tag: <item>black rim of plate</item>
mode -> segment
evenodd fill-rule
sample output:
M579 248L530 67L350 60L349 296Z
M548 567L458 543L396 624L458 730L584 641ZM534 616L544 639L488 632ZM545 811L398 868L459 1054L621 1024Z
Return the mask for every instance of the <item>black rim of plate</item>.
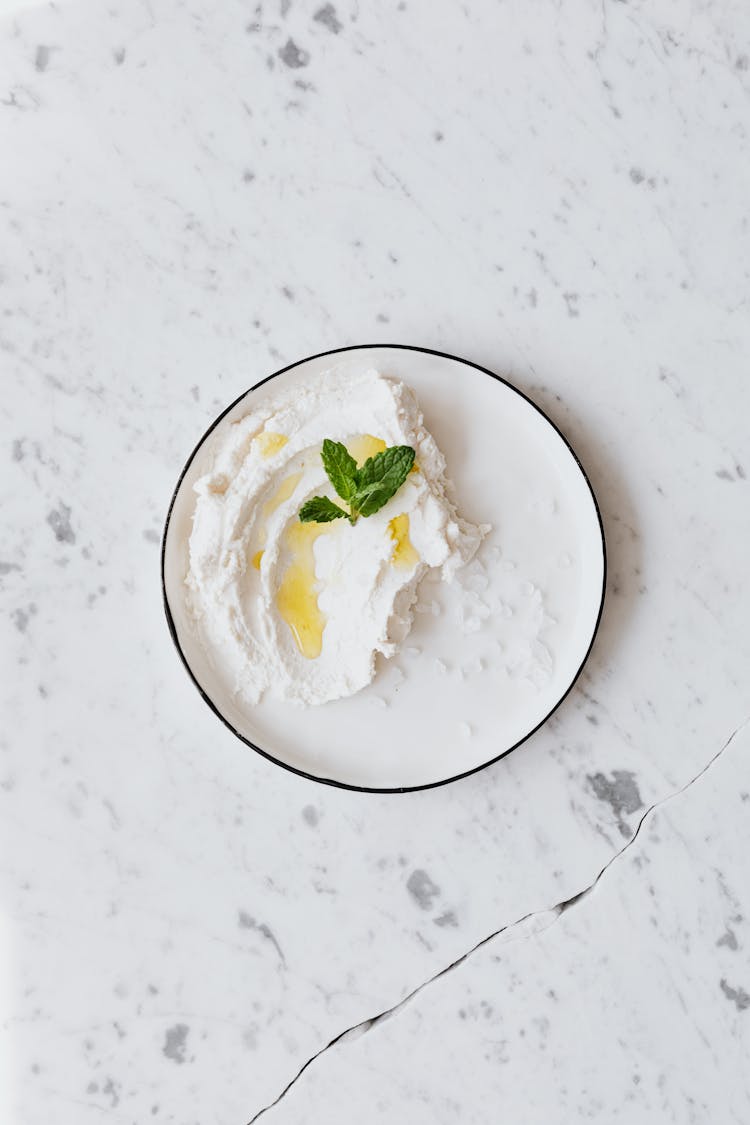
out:
M604 605L607 574L607 555L603 523L599 506L590 480L580 460L565 436L552 419L522 391L500 375L470 360L445 352L415 345L377 343L351 345L325 351L297 360L274 372L241 394L221 412L204 433L190 454L179 476L168 507L161 544L161 580L163 605L171 638L188 676L207 705L226 727L242 742L264 758L287 771L311 781L354 792L387 794L416 792L445 786L488 768L518 748L542 727L558 709L573 689L591 653L601 621ZM223 419L240 401L272 380L305 363L328 356L376 349L388 349L417 352L450 360L474 369L503 384L520 397L543 418L562 441L581 472L590 493L599 526L603 562L602 585L598 610L588 647L578 668L564 692L546 715L518 741L485 762L447 778L415 786L383 787L361 786L310 773L281 760L240 733L221 712L197 680L180 645L166 590L165 573L166 544L173 508L184 478L197 454L206 440Z

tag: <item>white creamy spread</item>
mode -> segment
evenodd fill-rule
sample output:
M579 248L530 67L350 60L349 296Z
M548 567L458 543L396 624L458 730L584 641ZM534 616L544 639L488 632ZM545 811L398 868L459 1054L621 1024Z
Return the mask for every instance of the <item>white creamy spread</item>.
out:
M255 704L266 692L302 705L319 704L355 693L373 680L377 652L390 657L409 632L419 581L433 567L447 580L474 555L488 527L471 525L457 516L443 456L426 428L414 394L405 384L368 369L360 374L335 368L295 389L268 395L256 409L224 427L214 444L211 468L195 483L196 504L189 547L190 560L187 581L191 614L209 657L244 703ZM343 518L327 524L301 523L298 514L303 502L316 495L327 496L340 503L324 471L320 453L324 438L343 442L359 463L388 446L409 445L416 450L415 466L404 484L379 512L352 525Z

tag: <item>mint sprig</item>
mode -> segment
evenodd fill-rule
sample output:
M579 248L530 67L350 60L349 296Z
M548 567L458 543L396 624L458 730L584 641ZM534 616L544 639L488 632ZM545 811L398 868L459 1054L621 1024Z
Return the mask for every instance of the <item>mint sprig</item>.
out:
M348 517L347 513L327 497L317 496L305 502L300 511L300 518L302 522L310 522L327 523L342 517Z
M356 461L342 443L325 439L322 446L321 456L325 470L337 494L346 502L350 502L357 489L358 473Z
M299 517L302 522L328 522L340 518L348 518L351 524L355 524L359 516L368 517L379 511L404 483L414 464L415 450L408 446L393 446L369 458L359 469L343 443L324 439L321 455L325 470L338 496L349 505L348 512L326 497L316 496L305 503L300 510Z

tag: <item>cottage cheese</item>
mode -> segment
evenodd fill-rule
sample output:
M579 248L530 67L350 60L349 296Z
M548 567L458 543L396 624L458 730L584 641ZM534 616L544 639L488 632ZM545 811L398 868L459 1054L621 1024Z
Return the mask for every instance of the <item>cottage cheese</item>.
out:
M457 516L441 452L425 427L415 396L407 386L369 369L359 374L334 368L296 390L265 397L261 406L223 428L214 440L211 468L195 483L196 503L189 548L188 597L193 623L210 658L243 702L254 704L266 693L303 705L319 704L355 693L374 679L377 653L390 657L409 632L420 579L433 567L447 580L474 555L488 527L471 525ZM416 451L415 470L381 511L356 523L302 524L297 516L303 503L315 494L336 497L323 468L320 451L324 437L344 442L359 462L388 445L411 445Z

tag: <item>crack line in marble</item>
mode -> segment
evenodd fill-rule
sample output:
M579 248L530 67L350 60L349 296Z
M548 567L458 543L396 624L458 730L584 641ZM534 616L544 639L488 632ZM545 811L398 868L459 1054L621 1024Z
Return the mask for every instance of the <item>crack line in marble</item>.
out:
M424 990L447 974L455 970L486 945L503 934L546 914L553 915L552 921L543 930L551 928L563 914L589 897L594 891L610 867L628 851L637 839L646 820L656 811L683 794L697 782L713 766L750 721L749 715L732 732L720 748L700 771L689 780L684 785L648 807L642 815L634 832L627 842L600 870L591 883L580 891L550 907L532 911L518 919L507 923L481 940L446 966L418 985L397 1003L386 1009L347 1028L332 1039L304 1063L276 1098L258 1111L247 1124L253 1125L264 1115L279 1104L313 1063L332 1048L343 1042L351 1042L372 1031L375 1027L396 1015L408 1005ZM532 934L525 934L523 940ZM533 934L541 932L534 929Z

